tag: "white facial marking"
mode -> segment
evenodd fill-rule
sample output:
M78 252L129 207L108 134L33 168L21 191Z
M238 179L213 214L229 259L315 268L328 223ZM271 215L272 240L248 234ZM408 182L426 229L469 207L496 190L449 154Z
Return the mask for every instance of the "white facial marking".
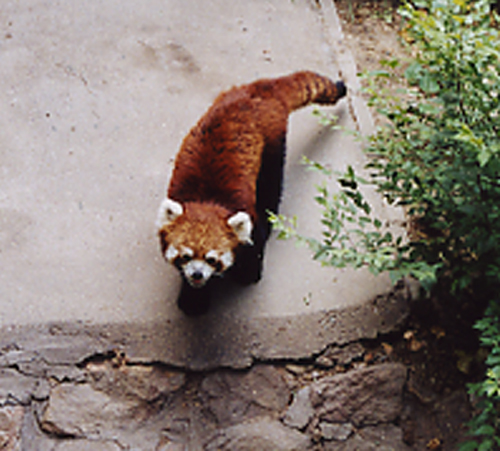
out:
M224 267L224 271L225 270L232 266L234 262L234 257L232 252L230 251L226 251L228 252L223 253L221 257L220 256L220 261L221 261Z
M251 237L253 226L251 218L249 214L245 212L238 212L230 217L227 222L237 236L240 243L245 244L253 244Z
M159 209L157 217L156 224L157 228L160 229L166 226L175 220L175 219L183 214L183 208L181 204L169 198L165 198L162 202Z
M208 252L207 253L205 256L205 259L213 259L217 261L219 261L219 252L215 250L212 250Z
M179 249L178 249L173 245L169 245L165 253L165 258L169 261L173 263L176 258L180 256L180 257L187 258L192 258L194 254L193 250L187 247L183 246Z
M196 259L190 261L183 266L183 271L186 278L189 284L193 287L198 288L204 286L210 278L214 272L214 268L204 261Z
M223 252L215 250L210 250L205 256L205 260L213 259L217 264L221 266L221 267L218 271L216 267L215 275L220 275L230 267L234 264L234 258L232 252L230 251Z
M179 251L172 245L169 245L165 253L165 257L167 261L171 262L179 255Z
M191 257L191 259L194 255L194 251L190 248L185 246L182 246L181 249L181 256L184 257Z

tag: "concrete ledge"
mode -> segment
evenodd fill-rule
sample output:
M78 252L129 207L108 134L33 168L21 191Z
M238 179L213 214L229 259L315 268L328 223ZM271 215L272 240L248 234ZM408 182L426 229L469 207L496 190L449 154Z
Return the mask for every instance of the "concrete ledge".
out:
M243 368L251 366L255 361L310 359L317 355L332 343L339 345L389 332L403 322L408 312L409 288L402 283L391 292L354 307L307 314L298 316L239 319L226 315L214 315L204 318L142 323L129 323L100 325L80 323L51 323L36 325L3 327L0 331L0 347L6 350L0 359L0 366L29 365L35 366L41 362L51 366L78 365L89 359L114 353L123 353L129 361L139 363L160 362L175 367L192 370L207 370L219 367Z

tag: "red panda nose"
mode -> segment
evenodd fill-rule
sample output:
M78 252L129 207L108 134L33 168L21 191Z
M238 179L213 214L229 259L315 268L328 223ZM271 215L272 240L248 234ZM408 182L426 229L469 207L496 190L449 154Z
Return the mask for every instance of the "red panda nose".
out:
M191 275L192 279L198 281L203 279L203 273L200 271L196 271Z

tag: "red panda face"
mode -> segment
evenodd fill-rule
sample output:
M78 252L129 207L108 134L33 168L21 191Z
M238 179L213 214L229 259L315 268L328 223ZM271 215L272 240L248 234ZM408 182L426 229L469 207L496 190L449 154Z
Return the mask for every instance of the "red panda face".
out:
M220 276L232 266L234 262L236 248L241 244L251 244L252 221L248 213L240 212L232 215L224 208L214 204L189 202L184 205L170 199L165 199L160 207L157 223L162 249L165 259L177 267L187 281L192 287L199 288L204 286L212 276Z

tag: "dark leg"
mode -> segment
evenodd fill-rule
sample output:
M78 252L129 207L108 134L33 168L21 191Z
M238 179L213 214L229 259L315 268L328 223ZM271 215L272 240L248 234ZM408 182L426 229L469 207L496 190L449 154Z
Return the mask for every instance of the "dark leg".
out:
M283 135L267 144L263 152L261 167L257 183L257 207L263 243L262 251L271 231L271 225L268 219L268 212L278 213L278 209L282 194L283 176L285 157L285 131Z
M247 285L258 282L261 278L263 253L262 244L257 244L254 239L254 246L242 246L238 251L236 255L236 260L234 265L230 270L230 274L233 280L242 285Z
M268 212L277 213L282 191L283 168L285 157L285 132L279 138L267 143L263 153L261 167L257 183L257 213L259 218L252 234L253 246L240 246L237 253L235 265L230 270L232 278L237 282L244 285L258 282L261 278L265 244L271 232L271 225L268 219Z
M188 316L199 316L207 313L210 307L211 287L207 285L201 288L192 288L187 281L183 280L181 290L177 302L179 309Z

